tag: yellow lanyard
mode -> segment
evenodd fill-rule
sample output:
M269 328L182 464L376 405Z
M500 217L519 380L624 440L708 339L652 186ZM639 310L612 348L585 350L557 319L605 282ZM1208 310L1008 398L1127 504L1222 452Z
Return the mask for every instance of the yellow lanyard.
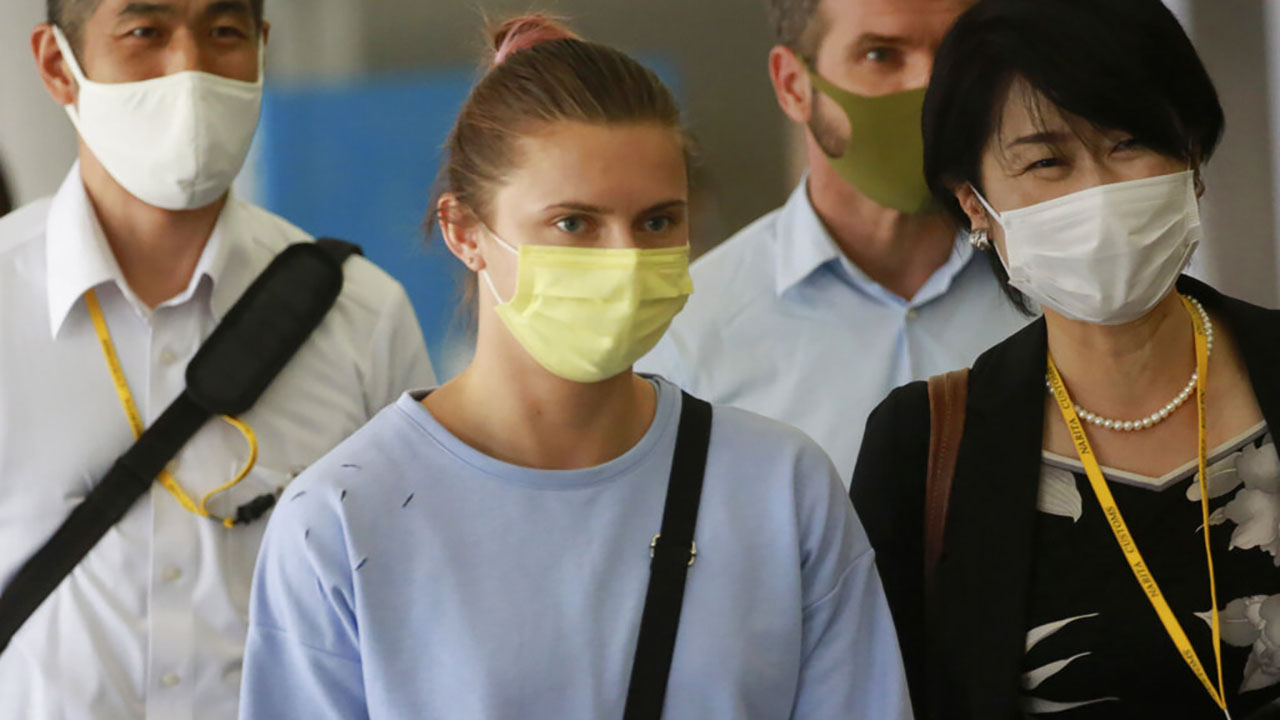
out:
M1143 559L1110 491L1067 390L1051 356L1048 360L1048 374L1053 392L1105 517L1138 582L1144 591L1173 643L1186 663L1224 713L1229 718L1223 682L1219 614L1210 538L1209 495L1207 484L1207 426L1205 405L1208 358L1207 336L1201 317L1185 296L1180 296L1184 307L1193 322L1197 373L1198 445L1198 464L1204 535L1212 608L1212 638L1217 668L1217 687L1213 684L1198 656Z
M132 430L135 440L143 434L145 427L132 397L95 291L90 289L84 297L120 401ZM239 484L256 464L258 449L256 438L251 428L237 418L223 416L224 420L242 433L249 445L249 459L237 475L229 482L206 494L198 504L190 498L167 470L161 470L157 478L164 488L188 511L203 517L217 519L206 508L211 498ZM236 526L234 518L227 517L219 519L228 528Z

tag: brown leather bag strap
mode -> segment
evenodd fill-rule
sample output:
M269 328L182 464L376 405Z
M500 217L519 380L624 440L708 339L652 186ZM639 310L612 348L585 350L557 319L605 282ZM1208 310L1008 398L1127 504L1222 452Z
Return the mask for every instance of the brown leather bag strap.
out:
M924 577L926 598L931 597L936 569L942 553L949 501L965 420L969 369L963 369L929 378L928 391L930 406L930 438L925 497Z

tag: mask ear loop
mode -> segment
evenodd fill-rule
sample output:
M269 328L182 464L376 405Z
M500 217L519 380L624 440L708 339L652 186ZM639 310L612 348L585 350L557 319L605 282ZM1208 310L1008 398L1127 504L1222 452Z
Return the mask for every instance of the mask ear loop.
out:
M85 75L64 33L56 24L52 28L55 40L77 85L77 94L83 91L85 87L91 84ZM75 99L63 107L75 128L80 133L80 119Z
M997 212L989 203L978 189L971 182L969 186L971 190L992 218L1002 229L1006 229L1001 218L1001 213ZM1007 259L999 250L992 239L990 242L990 248L994 253L1008 275L1009 272L1009 263Z
M495 233L484 223L480 221L480 225L488 235L500 245L505 250L519 257L519 251L505 241ZM494 298L499 305L505 304L510 301L504 301L499 294L493 281L486 268L479 271L490 290Z
M1001 214L996 211L988 202L976 187L970 183L969 186L972 191L979 201L992 217L994 221L1004 229L1004 225L1001 219Z
M62 30L56 24L52 28L56 42L79 88L83 88L88 82L86 77L74 53L71 48L68 40Z

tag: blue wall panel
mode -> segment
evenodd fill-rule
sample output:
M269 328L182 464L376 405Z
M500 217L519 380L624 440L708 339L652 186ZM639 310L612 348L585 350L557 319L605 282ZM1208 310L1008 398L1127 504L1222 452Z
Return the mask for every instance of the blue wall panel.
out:
M435 361L440 365L454 323L460 265L436 237L427 243L423 222L429 208L431 187L441 159L441 150L457 112L473 81L472 72L461 71L426 75L396 76L338 84L331 83L270 88L264 101L256 168L257 202L315 235L340 237L363 245L366 256L397 278L409 293Z

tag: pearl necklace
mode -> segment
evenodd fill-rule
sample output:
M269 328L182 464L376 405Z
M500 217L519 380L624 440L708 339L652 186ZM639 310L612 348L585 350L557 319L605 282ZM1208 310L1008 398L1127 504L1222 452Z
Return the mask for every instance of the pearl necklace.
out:
M1084 421L1103 429L1128 432L1148 429L1164 421L1185 403L1196 390L1198 375L1194 370L1189 381L1173 400L1158 411L1139 420L1116 420L1103 417L1089 411L1077 404L1073 404L1076 414ZM1187 296L1200 316L1205 329L1208 351L1212 351L1214 335L1213 325L1207 313L1199 301ZM1046 377L1046 384L1051 396L1053 393L1052 386Z

